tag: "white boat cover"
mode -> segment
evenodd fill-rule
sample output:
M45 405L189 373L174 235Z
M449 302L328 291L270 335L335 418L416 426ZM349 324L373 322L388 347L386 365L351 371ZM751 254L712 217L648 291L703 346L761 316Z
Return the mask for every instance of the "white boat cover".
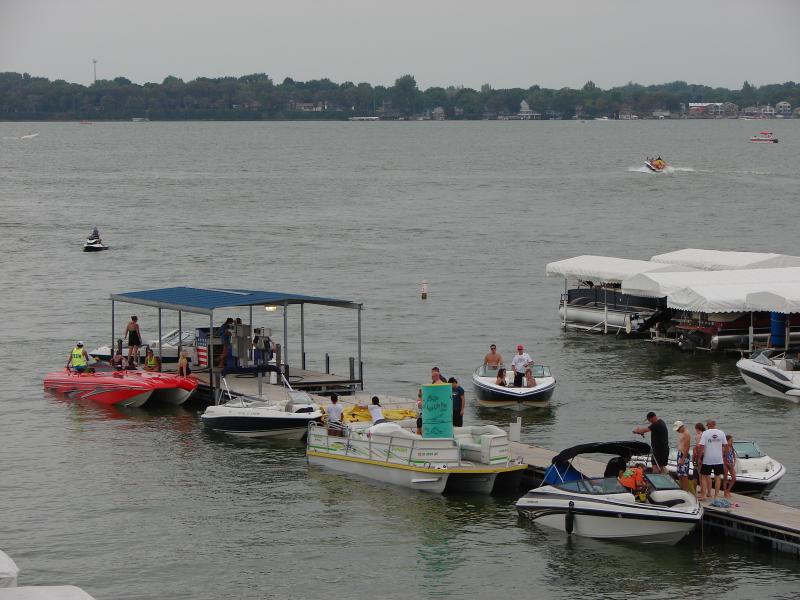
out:
M754 309L747 299L749 294L755 289L761 288L766 284L756 283L740 283L734 284L699 285L680 289L667 296L667 304L670 308L687 311L709 313L748 312L762 309Z
M714 271L718 270L751 269L792 267L800 267L800 257L771 253L724 251L689 248L658 255L652 257L651 261L659 263L665 263L688 266L697 269Z
M739 308L727 310L750 310L745 303L746 294L769 290L785 283L800 283L800 267L786 268L684 272L643 273L622 280L622 292L634 295L659 298L667 296L669 302L676 299L678 294L691 294L690 288L700 288L706 286L727 286L749 284L749 288L738 290L743 294ZM689 310L703 310L701 309L685 309Z
M0 551L0 588L7 588L16 587L19 570L13 559L1 550Z
M777 284L764 291L752 292L747 294L746 301L752 311L770 311L783 313L787 314L792 313L800 313L800 283L787 282L782 284Z
M582 255L568 259L547 263L546 268L546 276L558 276L568 279L589 280L608 283L620 283L624 279L640 273L678 271L693 271L697 270L690 267L645 261L604 256L588 255Z
M11 588L0 591L0 600L95 600L91 595L79 588L74 586L25 586L21 587Z

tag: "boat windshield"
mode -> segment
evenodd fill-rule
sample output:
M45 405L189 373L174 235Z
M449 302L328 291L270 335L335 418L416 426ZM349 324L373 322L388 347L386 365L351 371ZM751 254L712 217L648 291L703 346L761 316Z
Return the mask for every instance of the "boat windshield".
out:
M540 365L532 365L531 369L533 377L536 378L551 377L551 372L548 366ZM478 370L478 377L487 377L496 378L499 368L486 365L482 365Z
M733 444L737 456L741 458L760 458L766 456L755 442L749 441L734 441Z
M646 473L645 478L654 490L669 490L680 489L680 487L674 479L669 474L664 474Z
M629 491L620 484L617 478L613 477L607 478L589 478L557 484L553 487L567 491L585 494L601 495L606 494L625 493Z
M773 363L769 356L765 351L756 355L752 356L752 360L757 363L770 366L773 366Z

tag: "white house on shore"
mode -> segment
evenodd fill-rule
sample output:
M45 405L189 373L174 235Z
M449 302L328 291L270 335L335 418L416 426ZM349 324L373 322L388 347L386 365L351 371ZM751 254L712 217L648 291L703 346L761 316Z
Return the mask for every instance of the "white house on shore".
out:
M776 103L775 108L776 114L781 115L785 117L791 117L792 113L792 108L791 104L787 101L783 101Z

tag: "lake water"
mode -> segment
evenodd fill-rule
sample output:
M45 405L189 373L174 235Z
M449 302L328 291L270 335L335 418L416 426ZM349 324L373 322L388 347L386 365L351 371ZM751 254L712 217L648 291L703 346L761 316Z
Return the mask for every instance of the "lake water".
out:
M800 508L797 444L800 406L750 394L727 356L682 353L642 342L561 331L556 309L564 281L545 278L544 264L584 253L639 258L687 247L800 254L797 231L800 178L800 122L770 121L780 145L746 143L763 124L748 121L590 122L211 123L0 124L0 243L4 323L0 351L4 374L0 397L2 456L0 545L22 568L21 584L77 584L102 599L399 598L601 598L797 597L799 562L728 541L689 539L673 548L648 548L574 539L518 521L512 497L428 496L308 468L300 444L234 441L202 432L197 412L181 409L125 412L65 402L42 393L43 373L60 368L77 338L93 349L111 339L109 293L176 285L265 289L324 295L363 302L365 376L369 391L412 397L434 364L460 380L469 393L466 423L508 424L510 412L476 410L468 379L492 341L509 360L517 343L524 343L536 361L550 365L559 382L550 408L523 412L523 440L556 449L587 441L629 438L649 410L691 423L713 417L738 439L753 439L789 469L771 498ZM306 308L308 367L321 368L326 351L340 373L355 353L356 317L351 311ZM119 336L129 314L138 314L145 340L157 337L156 310L122 305L115 316ZM671 176L638 172L644 156L660 154L678 168ZM84 255L80 246L93 225L99 225L110 252ZM281 313L256 314L256 323L282 331ZM429 283L429 299L418 298L421 280ZM207 320L185 316L185 326L205 325ZM6 139L32 131L41 135L29 140ZM177 326L177 317L165 312L165 328ZM290 310L289 323L298 331L299 313ZM288 340L290 355L299 349L297 336Z

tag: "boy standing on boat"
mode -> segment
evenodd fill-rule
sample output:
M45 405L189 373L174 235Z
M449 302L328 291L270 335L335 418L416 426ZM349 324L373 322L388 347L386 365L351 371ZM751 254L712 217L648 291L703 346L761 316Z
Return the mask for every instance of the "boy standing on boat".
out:
M502 355L497 352L495 344L491 344L489 353L485 355L484 360L484 365L494 368L497 368L504 363Z
M682 421L676 421L672 429L678 433L677 454L677 474L681 488L685 491L688 491L688 481L690 460L689 451L691 439L688 431Z

